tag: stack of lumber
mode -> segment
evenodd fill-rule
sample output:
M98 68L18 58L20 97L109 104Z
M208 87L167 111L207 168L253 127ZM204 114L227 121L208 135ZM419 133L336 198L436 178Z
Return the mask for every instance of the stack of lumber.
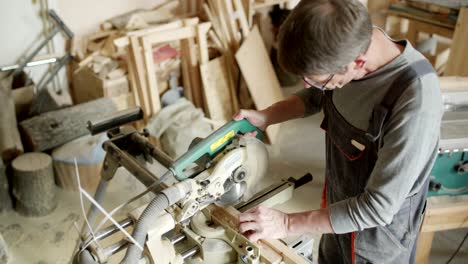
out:
M77 69L73 72L73 87L77 87L73 91L73 96L75 104L83 103L103 97L114 97L129 93L129 87L126 70L119 66L118 61L111 58L93 53L86 61L82 61Z
M283 98L278 79L275 74L259 29L256 15L260 9L279 4L287 8L292 8L298 0L199 0L195 1L179 0L171 0L150 10L133 10L117 17L108 19L101 24L101 31L84 38L86 43L80 52L75 47L74 54L83 59L81 64L91 56L105 56L119 61L128 79L134 103L144 110L144 123L159 112L162 106L160 97L166 92L171 74L175 73L179 76L184 95L188 99L197 107L203 110L207 117L219 123L227 123L240 108L253 108L262 109ZM266 131L272 144L276 140L277 127ZM82 93L85 85L74 85L75 94Z

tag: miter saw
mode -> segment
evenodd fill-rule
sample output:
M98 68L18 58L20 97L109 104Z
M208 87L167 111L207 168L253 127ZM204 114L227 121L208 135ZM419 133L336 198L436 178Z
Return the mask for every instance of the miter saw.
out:
M92 236L86 225L81 233L81 241L80 246L74 258L74 263L107 263L111 256L122 250L127 249L122 263L153 263L157 264L198 263L274 263L281 261L288 263L309 263L307 259L297 256L295 251L281 244L271 243L262 247L249 241L237 231L237 213L260 204L272 205L289 200L294 189L312 180L312 176L308 174L298 180L292 178L273 185L258 193L255 188L259 181L266 173L268 165L268 153L262 141L262 132L245 120L230 122L204 139L195 139L186 153L174 161L146 139L147 133L139 133L134 128L122 125L141 119L143 114L140 108L127 109L98 121L87 123L92 135L106 131L110 139L102 145L107 153L101 174L101 180L94 197L97 203L101 203L108 183L120 166L124 167L157 195L150 203L130 213L130 217L119 222L120 228L112 226L99 231ZM98 241L106 238L129 226L133 226L132 236L108 247L101 247ZM145 164L155 159L167 168L167 172L159 178L150 171ZM87 216L88 222L93 224L98 213L97 206L91 206ZM257 138L238 136L258 130ZM310 242L303 239L296 246ZM305 255L304 251L297 254ZM172 178L173 183L167 183Z

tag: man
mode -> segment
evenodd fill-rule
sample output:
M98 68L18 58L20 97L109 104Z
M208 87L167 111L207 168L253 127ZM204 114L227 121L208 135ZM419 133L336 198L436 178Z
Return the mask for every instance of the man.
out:
M246 117L253 125L263 130L270 125L324 111L325 117L321 126L326 132L326 178L323 208L315 211L287 214L269 208L261 207L240 215L240 231L252 240L299 235L306 232L323 233L320 243L319 263L413 263L415 245L424 210L430 172L437 154L440 122L443 111L437 77L427 60L406 41L392 41L380 28L373 28L365 7L358 0L302 0L293 11L280 29L279 44L279 62L285 70L303 77L306 89L261 111L241 110L234 118L238 120Z

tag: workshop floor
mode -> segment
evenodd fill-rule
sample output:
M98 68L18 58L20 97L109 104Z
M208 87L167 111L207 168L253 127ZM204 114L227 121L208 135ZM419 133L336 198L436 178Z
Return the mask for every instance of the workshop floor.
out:
M38 218L26 218L14 213L0 214L0 231L9 246L9 250L13 258L10 264L20 264L27 263L40 264L69 263L76 244L77 232L74 226L74 221L81 227L82 214L78 194L73 192L59 191L58 198L59 204L57 209L49 216ZM315 209L319 208L322 187L324 176L324 146L323 133L319 127L321 115L288 122L282 125L279 143L270 149L270 178L275 181L292 176L297 178L308 172L313 173L314 181L296 190L292 199L276 208L289 212L294 212ZM142 190L144 187L122 170L118 174L111 184L104 207L109 210ZM431 264L445 263L456 248L468 229L436 233L430 260ZM467 241L452 263L468 263L468 243ZM311 235L315 239L314 248L314 257L317 257L316 249L320 235ZM284 89L288 95L298 87Z

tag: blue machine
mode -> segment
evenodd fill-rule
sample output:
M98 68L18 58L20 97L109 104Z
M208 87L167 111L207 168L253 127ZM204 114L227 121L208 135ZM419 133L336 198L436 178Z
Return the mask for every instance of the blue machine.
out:
M468 92L453 92L444 94L444 103L446 111L443 117L441 129L441 139L439 147L439 154L431 173L431 180L429 188L429 196L452 195L461 195L468 194L468 109L466 102L468 102ZM457 99L459 101L454 103Z

